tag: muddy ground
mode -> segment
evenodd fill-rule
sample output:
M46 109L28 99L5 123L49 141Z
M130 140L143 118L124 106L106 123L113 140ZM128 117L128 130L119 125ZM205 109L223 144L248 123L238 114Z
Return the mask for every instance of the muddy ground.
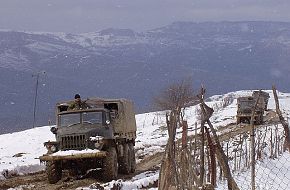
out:
M105 183L101 181L101 177L99 173L90 174L82 179L78 179L75 177L70 177L68 173L64 172L63 175L62 180L55 184L49 184L47 180L46 172L41 172L22 176L18 176L4 180L0 180L0 190L6 190L4 189L14 188L18 187L19 189L26 190L68 190L75 189L79 187L87 187L95 183ZM131 175L121 175L117 178L122 179L129 179L138 174L147 171L152 170L156 170L156 168L160 163L162 157L162 153L157 153L157 154L144 158L141 162L137 164L135 173Z

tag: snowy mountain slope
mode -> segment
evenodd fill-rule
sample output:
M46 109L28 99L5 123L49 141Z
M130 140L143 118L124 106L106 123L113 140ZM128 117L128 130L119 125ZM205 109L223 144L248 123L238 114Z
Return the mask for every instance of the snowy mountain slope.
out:
M43 142L47 140L53 140L54 137L49 130L50 126L46 126L10 134L0 135L0 169L1 173L6 170L12 171L17 174L23 174L43 170L44 166L40 164L36 158L46 152ZM148 157L164 150L164 147L167 141L167 132L165 128L165 112L153 112L152 113L148 113L136 115L137 127L136 151L137 163ZM236 98L242 96L251 95L253 91L238 91L222 95L213 96L209 98L207 104L214 108L215 112L211 118L212 122L217 129L230 123L235 123L236 105ZM118 184L119 183L123 185L123 189L132 189L144 187L158 179L158 172L146 172L127 180L117 180L103 185L107 187ZM283 163L284 171L283 176L290 176L290 164L284 163L290 160L290 155L285 153L280 159L274 160L266 160L257 164L257 168L262 168L260 175L258 172L259 179L267 178L271 173L271 167L275 166L278 169L283 166L280 164ZM198 105L186 109L186 116L189 126L189 134L194 134L193 130L197 121L198 123L197 114ZM284 114L287 118L290 112L290 93L278 93L280 104ZM249 176L249 170L242 173L235 173L235 175L239 185L244 189L248 189L248 184L243 183ZM222 106L223 101L229 97L233 97L233 102L225 107ZM270 91L268 91L271 96L269 102L269 109L274 109L275 107L274 101ZM275 184L279 178L273 178L271 183ZM222 190L225 184L219 184L219 188ZM263 181L258 181L264 189ZM179 128L177 137L180 138L180 130ZM288 182L285 182L286 186L290 183L290 179ZM2 174L1 178L5 178ZM94 188L93 184L90 188Z
M116 29L108 28L110 29L102 30L97 32L93 32L81 34L77 35L67 34L60 36L64 41L71 43L79 44L83 46L88 48L101 47L119 46L128 45L140 44L144 44L148 43L148 40L145 35L140 34L142 33L137 33L132 30L128 29Z

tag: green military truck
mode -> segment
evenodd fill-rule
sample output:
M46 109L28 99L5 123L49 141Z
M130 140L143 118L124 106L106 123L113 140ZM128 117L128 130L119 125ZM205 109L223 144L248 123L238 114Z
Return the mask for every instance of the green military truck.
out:
M125 99L108 99L92 98L85 101L87 108L75 110L70 110L68 106L74 102L72 101L61 102L56 105L56 127L51 127L51 132L55 134L56 141L43 143L48 150L47 154L40 156L40 160L46 163L46 171L49 183L56 183L61 179L63 170L68 170L72 173L82 175L88 171L96 169L101 170L104 180L111 180L117 178L118 173L128 174L135 172L136 163L134 149L136 134L136 126L135 115L132 102Z
M256 100L258 97L260 92L260 97L262 97L264 101L264 107L265 105L264 110L268 110L268 102L270 97L269 93L268 93L264 91L253 91L252 97L253 96Z
M252 95L252 96L239 97L237 100L237 117L236 115L237 120L237 124L242 123L247 123L249 124L251 119L252 113L252 111L258 98L259 97L259 101L258 101L256 109L254 115L254 123L258 125L263 123L263 119L264 111L267 110L268 101L270 96L269 95L268 93L263 91L254 91ZM260 92L260 98L259 96L259 92Z
M250 123L252 114L252 109L254 108L256 101L256 99L252 96L248 96L244 97L239 97L237 100L238 105L237 116L237 124L242 123ZM258 125L261 124L262 124L263 120L264 110L265 105L264 104L264 99L265 98L261 97L259 98L259 102L255 111L254 116L254 123Z

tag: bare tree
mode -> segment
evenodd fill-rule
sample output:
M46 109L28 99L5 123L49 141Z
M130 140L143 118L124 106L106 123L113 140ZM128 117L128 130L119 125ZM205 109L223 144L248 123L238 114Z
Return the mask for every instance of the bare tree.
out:
M171 85L163 91L162 91L160 95L154 99L154 103L157 108L163 110L168 110L166 117L166 122L169 136L164 156L162 160L161 165L159 180L159 189L185 189L186 182L180 179L179 171L183 170L176 167L180 166L176 163L176 146L175 142L176 130L178 126L183 126L187 128L187 124L184 121L184 109L188 106L193 104L195 98L192 87L189 81L183 80L179 83L173 84ZM186 134L187 129L184 129ZM185 144L182 145L186 148Z
M154 104L157 108L158 109L162 110L175 111L180 120L179 121L183 118L184 114L183 112L184 108L185 108L194 104L196 100L190 79L183 79L183 80L177 83L169 85L166 89L161 92L160 95L154 98Z

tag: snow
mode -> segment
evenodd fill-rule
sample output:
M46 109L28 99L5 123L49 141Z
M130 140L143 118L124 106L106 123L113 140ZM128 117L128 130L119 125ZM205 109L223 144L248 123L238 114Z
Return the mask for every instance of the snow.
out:
M0 174L0 179L4 179L3 174L7 171L12 171L20 175L39 171L44 169L44 165L40 163L38 157L46 153L47 151L43 143L49 140L53 141L55 137L50 131L50 126L45 126L9 134L0 135ZM135 148L136 152L137 163L149 156L163 151L167 142L167 132L165 120L165 111L146 113L136 115L137 129L137 135ZM256 171L257 179L257 189L274 189L278 187L285 189L289 188L290 179L290 153L285 153L274 159L266 159L257 162L257 168L260 169ZM215 112L211 118L212 123L220 134L219 128L231 123L235 123L236 107L236 100L238 97L251 95L253 91L242 91L232 92L222 95L213 96L207 99L207 104L214 108ZM101 184L106 189L117 184L121 186L123 190L130 189L139 189L155 182L158 181L159 171L148 171L137 175L130 179L126 180L120 180L112 181L106 184ZM195 126L199 127L198 115L199 105L190 107L185 110L185 117L188 122L189 130L189 134L195 134L194 130ZM234 176L241 189L250 189L250 170L246 169L239 172L234 172ZM278 92L281 110L287 119L290 112L290 94ZM275 109L274 99L271 91L267 91L270 95L268 109ZM58 155L67 155L78 154L78 151L63 151L55 154ZM226 185L226 181L220 181L217 189L225 189ZM93 189L98 184L93 184L89 187L82 187L82 189ZM228 105L223 105L226 98L232 98ZM177 129L177 138L181 137L181 129ZM86 152L95 151L93 150L83 150ZM284 179L283 184L278 180Z
M102 31L97 31L99 32L94 32L79 34L78 35L74 34L57 33L51 34L46 34L51 36L52 35L56 37L57 38L64 40L65 42L77 44L82 46L83 47L92 47L97 46L101 47L116 46L122 45L137 44L144 44L149 43L147 39L141 35L129 36L125 36L110 34L102 34Z
M94 137L90 137L90 141L99 141L104 139L104 137L100 136L96 136Z
M120 179L118 180L114 180L108 183L103 184L100 186L104 187L105 190L109 190L116 186L122 187L122 189L129 189L127 190L136 189L141 189L150 185L157 181L159 177L159 172L157 171L153 172L145 172L137 175L131 179L127 181L124 181ZM78 190L87 190L98 189L98 185L100 184L93 184L89 187L82 187L76 189Z
M98 150L86 149L84 150L79 150L81 151L75 150L59 151L52 154L52 156L68 156L72 155L71 156L80 154L91 153L97 153L101 151Z
M50 132L50 127L48 126L41 127L32 129L19 132L1 135L0 136L0 169L1 174L5 170L13 171L20 174L33 173L44 169L44 165L40 165L38 158L39 156L46 153L47 151L43 144L46 141L54 139L54 135ZM0 175L0 179L4 179L3 175Z

